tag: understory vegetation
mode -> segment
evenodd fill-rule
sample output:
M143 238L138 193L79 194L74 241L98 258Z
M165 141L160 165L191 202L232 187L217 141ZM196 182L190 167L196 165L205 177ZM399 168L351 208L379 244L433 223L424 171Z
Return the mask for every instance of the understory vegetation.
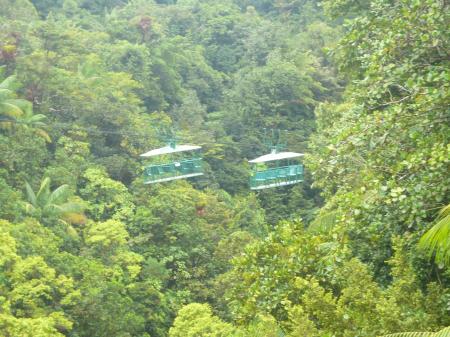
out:
M421 336L446 336L450 322L450 3L444 0L0 0L0 337L338 337L413 336L406 332L422 332ZM160 132L174 126L181 143L202 145L204 176L145 186L142 176L146 161L138 155L163 145ZM247 184L252 171L247 161L269 152L263 141L265 128L285 130L288 151L304 153L305 177L301 184L253 192Z

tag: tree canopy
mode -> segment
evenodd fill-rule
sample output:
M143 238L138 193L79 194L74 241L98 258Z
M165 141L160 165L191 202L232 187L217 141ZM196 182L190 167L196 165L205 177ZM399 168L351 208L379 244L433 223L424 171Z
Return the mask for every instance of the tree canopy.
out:
M220 0L0 0L0 337L304 337L445 336L450 325L450 228L449 223L450 141L450 4L443 0ZM266 129L282 129L288 150L305 154L303 183L251 192L248 181L253 173L249 160L271 152L264 140ZM203 176L146 186L142 177L149 162L139 154L165 145L165 131L172 128L178 141L202 146Z

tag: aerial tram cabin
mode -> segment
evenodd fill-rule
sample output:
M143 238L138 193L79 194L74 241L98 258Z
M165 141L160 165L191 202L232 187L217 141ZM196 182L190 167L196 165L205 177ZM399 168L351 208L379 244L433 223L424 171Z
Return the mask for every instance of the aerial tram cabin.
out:
M303 165L297 161L304 154L292 152L283 152L279 151L286 145L279 143L280 132L276 133L272 130L272 136L274 139L276 134L277 142L272 141L268 144L271 149L271 153L259 157L249 161L252 166L252 173L250 179L250 186L251 190L259 190L296 184L302 182L304 170Z
M179 145L174 141L169 141L165 147L155 149L141 155L141 157L148 158L152 158L152 163L145 167L144 172L144 184L152 184L194 177L203 175L202 158L200 153L201 147L194 145Z

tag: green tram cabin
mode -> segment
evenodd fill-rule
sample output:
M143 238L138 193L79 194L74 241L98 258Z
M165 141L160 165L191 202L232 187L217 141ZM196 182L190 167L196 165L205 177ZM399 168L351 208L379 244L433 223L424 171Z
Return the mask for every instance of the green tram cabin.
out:
M253 167L250 179L250 186L251 190L258 190L285 186L299 183L303 181L303 165L297 162L298 158L302 157L303 154L292 152L278 152L274 149L271 153L249 161Z
M173 143L168 143L170 144L162 148L152 150L141 155L141 157L148 158L153 158L153 163L145 167L144 172L144 184L151 184L165 182L180 179L184 179L203 175L202 159L200 153L201 147L193 145L177 145Z

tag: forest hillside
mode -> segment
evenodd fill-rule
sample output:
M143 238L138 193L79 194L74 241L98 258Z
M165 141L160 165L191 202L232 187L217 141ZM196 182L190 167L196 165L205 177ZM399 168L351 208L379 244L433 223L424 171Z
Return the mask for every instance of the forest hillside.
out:
M0 337L343 337L412 336L448 336L450 329L450 291L450 2L443 0L0 0ZM146 185L155 170L141 154L176 143L201 145L201 153L185 167L198 176ZM252 164L248 161L271 152L270 145L300 154L301 180L258 190L251 189L259 170L268 170L266 163ZM180 169L177 161L165 175Z

